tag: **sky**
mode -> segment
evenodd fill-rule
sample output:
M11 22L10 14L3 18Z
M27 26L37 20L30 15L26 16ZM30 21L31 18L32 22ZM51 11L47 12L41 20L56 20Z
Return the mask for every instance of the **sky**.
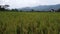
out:
M10 5L10 8L17 8L28 7L32 7L40 5L51 5L60 4L60 1L58 0L0 0L0 4L6 4Z

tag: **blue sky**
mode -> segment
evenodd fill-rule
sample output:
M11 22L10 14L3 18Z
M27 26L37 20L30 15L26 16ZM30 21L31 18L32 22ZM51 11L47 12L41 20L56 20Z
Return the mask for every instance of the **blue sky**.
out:
M60 4L60 1L58 0L0 0L0 4L9 4L10 6L10 8L18 8L27 7L31 7L41 5L49 5Z

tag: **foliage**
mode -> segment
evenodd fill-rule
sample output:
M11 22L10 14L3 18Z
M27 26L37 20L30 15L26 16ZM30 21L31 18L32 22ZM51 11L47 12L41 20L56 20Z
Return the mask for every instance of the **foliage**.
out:
M0 5L0 11L4 11L8 9L5 9L10 6L8 5Z
M57 12L60 12L60 9L58 9Z
M18 11L18 9L13 9L10 11Z

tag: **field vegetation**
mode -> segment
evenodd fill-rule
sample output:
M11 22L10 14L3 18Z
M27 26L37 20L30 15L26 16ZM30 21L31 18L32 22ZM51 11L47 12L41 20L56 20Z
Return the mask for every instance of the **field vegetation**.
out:
M60 12L13 12L11 11L12 12L7 11L9 12L3 12L5 11L2 12L1 10L0 15L0 34L60 34Z

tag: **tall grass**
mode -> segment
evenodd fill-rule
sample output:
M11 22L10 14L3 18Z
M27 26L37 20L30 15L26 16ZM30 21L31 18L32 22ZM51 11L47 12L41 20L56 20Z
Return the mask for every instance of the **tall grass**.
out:
M49 12L0 12L0 34L60 34L60 13L59 13L55 12L57 13Z

